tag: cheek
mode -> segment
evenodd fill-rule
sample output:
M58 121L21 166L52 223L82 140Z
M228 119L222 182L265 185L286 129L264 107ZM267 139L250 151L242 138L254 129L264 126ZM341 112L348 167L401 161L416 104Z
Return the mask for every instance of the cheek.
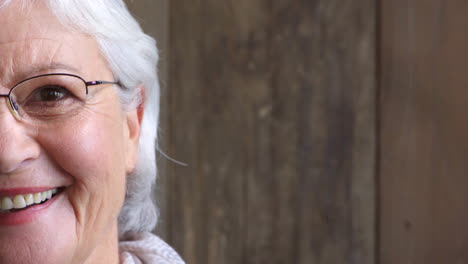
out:
M119 172L121 168L121 161L124 160L122 139L123 137L122 130L117 121L113 122L105 119L87 119L73 124L56 129L51 133L46 132L41 134L41 143L47 155L51 156L61 168L68 172L76 181L94 181L99 182L107 179L101 174L108 172Z
M77 226L77 236L83 243L92 244L89 240L96 240L96 236L103 235L99 230L105 231L109 224L116 220L125 196L125 167L123 122L118 117L112 118L89 114L86 118L82 118L75 122L56 128L52 131L45 130L40 132L38 138L46 154L55 164L73 183L67 190L68 200L75 218Z
M124 147L123 140L122 125L117 118L112 119L108 118L83 118L72 124L62 126L51 131L44 131L39 137L45 152L56 161L59 166L66 171L78 182L101 182L106 180L113 180L103 176L108 173L118 173L124 171L121 161L124 161Z

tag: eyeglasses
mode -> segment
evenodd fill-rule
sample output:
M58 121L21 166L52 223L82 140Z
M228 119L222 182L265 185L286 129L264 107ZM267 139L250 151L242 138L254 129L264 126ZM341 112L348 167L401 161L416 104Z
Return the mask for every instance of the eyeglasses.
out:
M104 81L100 80L92 81L86 81L79 76L65 73L54 73L35 76L24 80L20 82L11 88L8 94L0 94L0 97L5 97L11 113L15 116L16 119L27 123L36 125L47 124L66 119L78 113L85 107L88 96L88 87L105 84L119 84L118 82Z

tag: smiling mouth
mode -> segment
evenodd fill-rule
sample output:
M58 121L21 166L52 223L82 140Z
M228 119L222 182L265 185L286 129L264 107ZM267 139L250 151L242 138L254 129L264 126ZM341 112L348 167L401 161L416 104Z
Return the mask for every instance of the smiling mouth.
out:
M16 212L28 209L37 205L44 204L55 196L59 195L65 188L60 186L59 188L55 188L45 191L41 192L24 194L20 194L13 196L5 196L0 198L0 213L7 213Z

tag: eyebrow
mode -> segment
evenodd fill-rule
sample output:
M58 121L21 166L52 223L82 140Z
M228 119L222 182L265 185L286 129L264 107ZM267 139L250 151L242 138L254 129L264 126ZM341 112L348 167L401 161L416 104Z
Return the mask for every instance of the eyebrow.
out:
M81 73L80 70L70 65L58 62L52 62L54 63L46 64L38 64L29 66L28 68L22 75L23 78L31 77L32 76L43 73L47 73L53 71L60 70L64 70L70 72L70 71L74 73Z

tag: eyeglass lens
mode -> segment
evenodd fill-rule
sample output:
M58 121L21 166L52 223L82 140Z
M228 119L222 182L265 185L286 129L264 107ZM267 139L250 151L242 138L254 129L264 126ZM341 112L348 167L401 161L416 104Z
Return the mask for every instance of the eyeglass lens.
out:
M10 98L13 108L22 119L28 122L36 124L67 118L79 112L84 106L86 99L86 85L84 81L78 77L67 75L46 75L33 78L22 82L13 88L10 93Z

